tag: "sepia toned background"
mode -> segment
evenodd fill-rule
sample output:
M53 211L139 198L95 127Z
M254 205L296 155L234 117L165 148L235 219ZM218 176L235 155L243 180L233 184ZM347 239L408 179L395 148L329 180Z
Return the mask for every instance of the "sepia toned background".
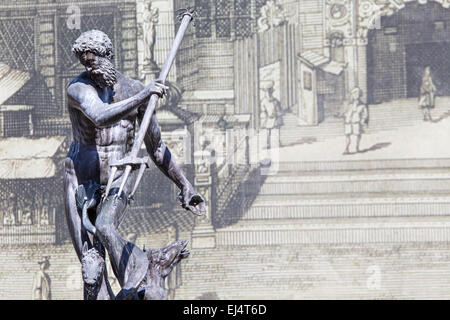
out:
M120 228L121 233L141 247L161 247L176 239L189 239L190 258L182 262L167 285L173 299L450 299L450 149L447 144L450 133L450 0L152 0L124 0L118 1L0 0L0 299L82 299L81 266L74 251L65 222L62 191L63 161L71 141L71 127L67 111L66 84L84 70L71 52L72 42L84 31L97 28L108 34L114 45L114 64L121 73L147 83L158 76L178 27L177 9L195 6L198 16L186 34L169 77L174 98L157 112L163 138L199 193L208 201L207 216L196 219L178 205L176 187L154 167L148 170ZM361 141L362 153L343 155L345 145L344 126L342 117L351 89L361 87L371 118ZM422 74L428 65L438 92L432 121L424 122L418 103ZM272 130L269 140L263 115L270 106L276 108L279 127ZM117 280L111 278L114 290L118 290Z

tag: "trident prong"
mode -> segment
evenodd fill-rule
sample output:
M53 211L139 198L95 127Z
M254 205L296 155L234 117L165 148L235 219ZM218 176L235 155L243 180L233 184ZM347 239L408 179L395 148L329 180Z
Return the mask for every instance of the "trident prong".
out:
M106 198L107 198L111 188L112 184L114 180L115 175L118 169L117 166L112 166L112 167L109 179L108 180L107 186L103 195L102 196L102 202L104 202Z
M193 26L196 26L194 18L198 16L198 15L195 9L193 8L185 8L177 10L177 16L176 16L179 21L182 21L184 17L185 16L189 16L193 22Z
M123 175L121 185L120 185L118 193L114 195L114 198L115 200L119 198L124 188L125 184L126 183L132 168L132 166L131 165L127 165L125 168L125 171Z
M197 13L194 8L189 7L187 8L178 9L176 13L177 13L177 16L176 16L179 21L181 21L184 17L186 15L190 16L192 21L197 15Z
M128 197L128 200L134 200L134 196L137 190L139 184L142 178L145 171L145 169L149 166L145 163L142 163L140 166L138 174L136 180L135 184L132 191Z

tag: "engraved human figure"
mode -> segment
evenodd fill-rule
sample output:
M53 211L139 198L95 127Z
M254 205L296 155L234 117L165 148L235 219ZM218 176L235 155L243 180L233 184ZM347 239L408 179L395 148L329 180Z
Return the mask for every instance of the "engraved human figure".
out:
M0 224L4 224L4 220L7 215L8 211L8 200L4 198L1 202L0 209Z
M40 217L40 224L43 225L49 225L49 216L50 206L50 202L48 198L44 198L43 200L43 204Z
M32 209L34 218L36 223L40 224L41 211L43 207L43 196L39 194L35 194L32 205L33 205Z
M86 240L90 248L93 244L92 236L84 227L78 210L76 198L77 190L80 185L92 185L92 181L99 186L99 192L103 193L111 172L111 163L126 157L131 150L134 141L136 121L141 121L151 94L164 95L166 87L154 81L147 86L123 75L115 69L111 61L113 57L113 46L107 35L99 30L92 30L84 33L75 41L72 50L86 70L69 83L67 89L69 114L72 125L73 139L65 163L64 184L66 217L71 236L77 255L81 259L83 244ZM135 181L135 170L131 175L119 196L118 192L124 170L119 168L115 174L110 192L106 195L102 194L103 201L92 201L89 218L95 227L95 235L107 250L113 271L122 289L116 299L131 298L144 278L148 267L148 256L139 248L122 237L117 230L124 217L124 212L128 202L128 196ZM182 206L187 210L197 214L204 212L204 201L200 195L196 194L192 186L172 157L170 152L162 140L159 126L154 113L144 141L150 157L164 174L177 185L181 191L179 197Z
M158 8L152 8L152 2L149 2L146 7L143 13L143 25L142 23L144 46L144 64L154 64L154 48L156 37L156 24L158 23L159 13Z
M346 146L345 150L343 154L346 155L351 154L350 150L351 138L352 136L356 138L356 145L355 149L356 153L361 152L360 148L360 144L361 138L363 131L363 125L366 124L367 125L369 120L368 116L368 112L367 105L362 102L362 92L360 88L354 88L351 93L350 101L344 114L344 127L346 139Z
M433 82L431 75L431 70L429 66L425 68L420 89L419 105L422 110L424 118L422 119L425 121L432 121L431 111L435 106L435 96L437 90Z
M273 146L271 142L273 129L279 128L283 123L281 115L281 106L280 102L273 96L274 90L274 85L273 81L266 81L262 86L263 94L261 100L260 106L261 110L260 116L261 122L261 128L267 130L267 149L269 149Z
M32 218L32 206L33 208L32 200L28 198L25 198L23 202L22 211L22 218L21 223L24 225L30 225L33 223Z
M17 214L17 199L15 194L11 193L7 202L7 208L5 214L4 212L3 223L5 225L14 225L18 223Z
M32 292L32 300L50 300L51 298L50 282L50 278L46 271L50 265L49 261L49 257L45 257L38 262L39 266L40 266L40 270L36 272L33 279Z

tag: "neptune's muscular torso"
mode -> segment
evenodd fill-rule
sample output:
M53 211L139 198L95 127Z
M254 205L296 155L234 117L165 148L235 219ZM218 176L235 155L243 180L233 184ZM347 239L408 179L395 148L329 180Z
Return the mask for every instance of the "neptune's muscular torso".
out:
M68 104L69 114L73 130L73 141L67 156L72 162L79 184L88 180L92 180L102 185L106 185L111 171L110 163L115 160L122 159L131 149L134 140L137 111L136 109L132 111L125 117L114 124L106 127L98 127L76 107L76 101L69 99ZM80 82L95 88L100 99L105 103L109 104L123 100L137 93L143 86L138 82L120 75L114 89L108 88L99 88L90 78L88 72L83 72L67 86ZM116 175L116 180L122 175L120 169Z

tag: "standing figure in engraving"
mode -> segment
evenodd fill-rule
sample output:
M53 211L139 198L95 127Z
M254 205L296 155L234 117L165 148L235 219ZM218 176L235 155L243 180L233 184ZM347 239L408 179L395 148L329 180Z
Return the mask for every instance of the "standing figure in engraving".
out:
M158 8L152 8L152 2L150 1L146 7L143 13L143 21L142 26L143 30L144 50L144 64L149 65L155 65L154 54L154 48L156 37L156 25L158 22L159 16L159 12Z
M276 99L273 95L274 91L274 81L267 81L261 88L263 91L263 93L260 104L261 108L261 112L260 116L261 122L261 128L267 130L267 149L278 146L278 143L272 144L272 133L273 129L278 129L283 124L281 106L280 101Z
M431 71L430 66L426 67L424 72L420 89L419 104L420 108L422 109L424 118L422 119L425 121L432 121L431 111L435 106L435 96L437 91L432 79L431 75Z
M17 199L16 194L12 193L9 195L9 199L7 202L7 208L4 214L3 220L3 224L6 225L14 225L18 223L17 206Z
M29 198L25 198L23 202L22 211L21 225L32 225L33 223L32 211L33 204L31 199Z
M147 86L123 75L115 69L111 61L113 57L113 46L108 36L101 31L93 30L81 34L74 44L72 50L86 70L67 85L68 110L72 126L73 140L65 162L64 185L64 194L66 218L71 236L77 255L81 261L84 241L88 243L88 249L93 247L101 253L103 246L107 250L114 274L122 289L117 295L116 299L127 299L135 297L136 291L146 275L149 263L147 255L139 248L119 235L118 228L123 219L128 200L136 175L134 170L119 195L119 187L122 181L123 169L118 169L115 173L110 191L105 195L105 188L112 170L110 165L115 161L125 158L131 150L135 135L136 120L141 123L149 98L153 93L163 97L166 87L154 81ZM144 142L151 159L162 172L180 188L179 200L185 209L197 214L204 211L204 200L194 189L172 157L169 150L161 139L161 133L155 114L153 114ZM98 299L106 298L102 295L107 293L107 272L105 271ZM80 204L84 198L86 204L81 211Z
M368 109L366 104L362 102L362 92L360 88L354 88L351 93L350 101L344 114L344 126L346 138L346 146L345 150L343 154L346 155L351 154L350 149L349 151L352 136L356 138L356 145L355 149L356 153L361 152L360 148L360 144L361 138L363 131L363 124L368 125L369 118L368 115Z
M33 279L32 292L32 300L51 300L50 282L50 278L46 271L50 265L49 261L49 257L45 257L38 262L40 270L36 272Z

